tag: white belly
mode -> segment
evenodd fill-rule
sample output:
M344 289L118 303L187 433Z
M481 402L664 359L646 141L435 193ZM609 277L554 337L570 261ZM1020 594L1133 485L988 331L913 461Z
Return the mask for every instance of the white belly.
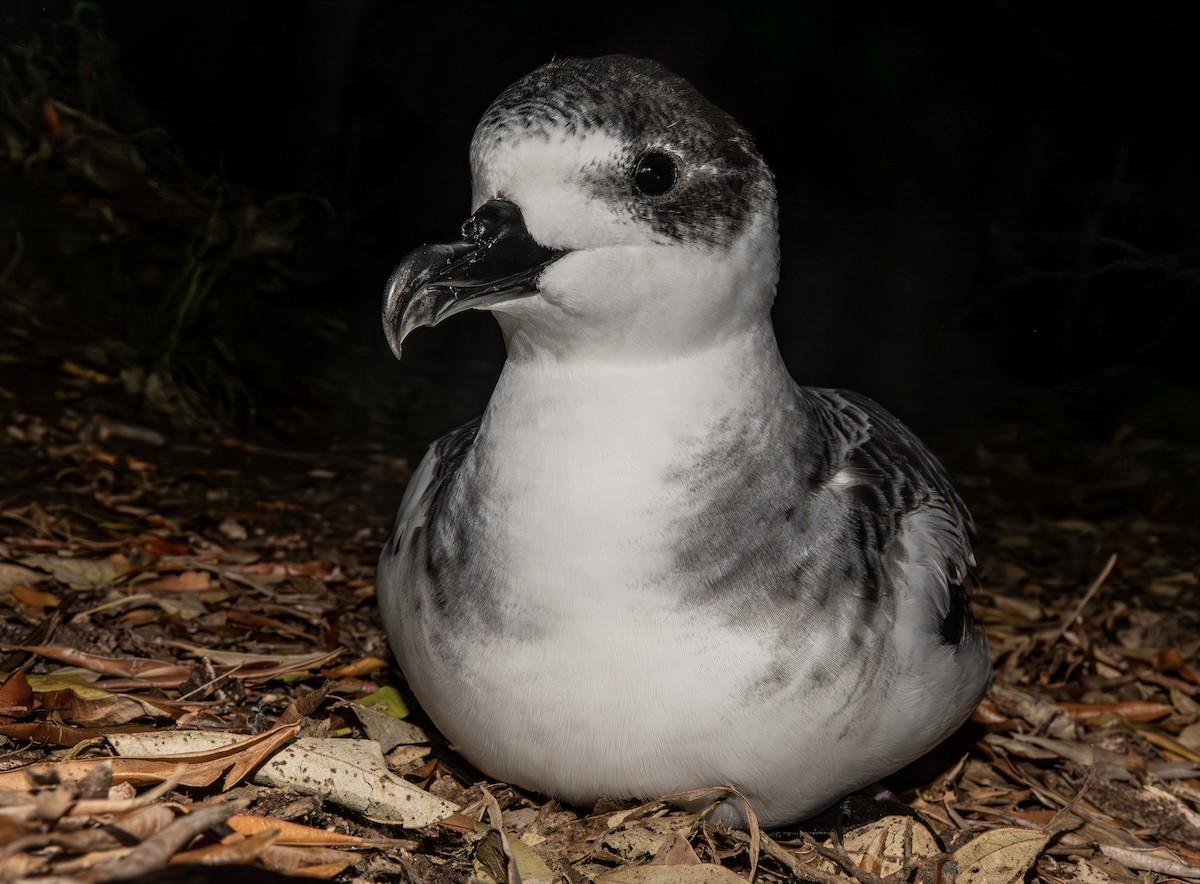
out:
M660 386L643 374L589 380L586 392L565 385L533 390L536 400L515 407L502 381L475 447L458 472L447 508L471 517L446 554L449 559L482 563L460 585L432 587L421 548L381 563L380 597L393 646L420 703L458 751L490 776L582 804L603 796L652 798L687 789L735 785L752 799L761 824L783 824L818 811L836 798L889 773L930 746L966 714L952 691L976 691L980 683L963 686L951 650L924 638L934 617L925 604L910 605L899 621L856 645L851 639L856 624L808 616L805 604L766 606L748 586L744 605L725 587L724 604L711 604L674 559L678 527L697 506L681 457L704 432L695 420L730 421L765 404L734 399L722 412L717 378L686 385L668 377ZM871 702L846 702L853 690L869 681ZM734 822L741 812L729 804L721 815ZM434 603L437 590L451 595L441 609ZM764 383L763 395L782 395Z

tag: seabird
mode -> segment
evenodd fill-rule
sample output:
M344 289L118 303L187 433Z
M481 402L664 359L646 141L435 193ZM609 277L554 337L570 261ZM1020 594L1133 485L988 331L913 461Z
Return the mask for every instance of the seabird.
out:
M973 567L971 518L940 463L903 424L866 397L796 384L783 366L770 320L779 262L774 176L744 129L682 79L650 60L609 56L555 60L505 88L479 122L470 148L474 209L457 242L417 248L394 271L384 300L384 328L397 358L408 332L472 308L493 312L503 332L508 357L484 415L436 441L412 477L379 564L378 596L391 645L415 697L457 751L490 776L580 805L602 797L649 799L702 787L736 785L766 827L801 820L922 755L968 718L990 679L989 653L963 585ZM747 823L739 803L728 799L715 814L735 826Z

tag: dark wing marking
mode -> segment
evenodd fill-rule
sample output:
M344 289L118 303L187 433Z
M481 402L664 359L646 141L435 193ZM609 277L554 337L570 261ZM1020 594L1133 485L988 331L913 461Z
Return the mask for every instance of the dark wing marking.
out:
M401 504L393 534L386 548L389 555L399 555L406 534L419 529L433 520L444 504L446 490L477 436L482 420L481 415L437 440L432 446L411 479Z
M939 622L938 631L943 643L959 647L976 633L976 628L970 601L962 582L950 584L950 606Z
M868 398L851 392L817 388L802 388L809 403L815 438L825 445L823 463L829 464L830 473L824 480L831 481L836 475L853 502L854 527L862 548L884 555L899 533L905 518L921 509L930 508L945 518L947 535L943 539L949 598L937 630L947 644L958 645L975 633L969 599L963 585L975 562L971 550L975 523L941 463L903 423ZM874 574L873 587L877 593L883 578Z

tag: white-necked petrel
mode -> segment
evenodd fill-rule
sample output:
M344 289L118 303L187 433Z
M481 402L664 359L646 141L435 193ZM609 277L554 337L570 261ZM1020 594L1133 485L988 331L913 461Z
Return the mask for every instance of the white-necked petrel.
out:
M508 87L485 112L471 143L474 211L457 242L418 248L395 271L386 294L383 323L396 356L407 333L467 309L490 310L503 329L508 359L484 415L435 442L410 482L379 567L378 596L392 647L415 696L452 745L487 775L578 804L603 796L653 798L682 790L733 784L747 797L764 826L798 821L923 754L968 718L990 678L989 654L963 585L973 564L971 518L939 462L901 422L861 395L795 385L781 360L769 317L780 263L774 177L743 127L654 61L611 57L554 60ZM738 803L728 800L717 814L733 824L746 823Z

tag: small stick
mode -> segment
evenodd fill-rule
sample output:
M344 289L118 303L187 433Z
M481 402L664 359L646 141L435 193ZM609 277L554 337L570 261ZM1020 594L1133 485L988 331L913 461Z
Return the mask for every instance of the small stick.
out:
M1068 628L1078 620L1084 609L1098 591L1110 574L1114 567L1117 560L1117 553L1112 553L1101 572L1089 587L1080 602L1062 622L1051 641L1051 645L1060 640Z

